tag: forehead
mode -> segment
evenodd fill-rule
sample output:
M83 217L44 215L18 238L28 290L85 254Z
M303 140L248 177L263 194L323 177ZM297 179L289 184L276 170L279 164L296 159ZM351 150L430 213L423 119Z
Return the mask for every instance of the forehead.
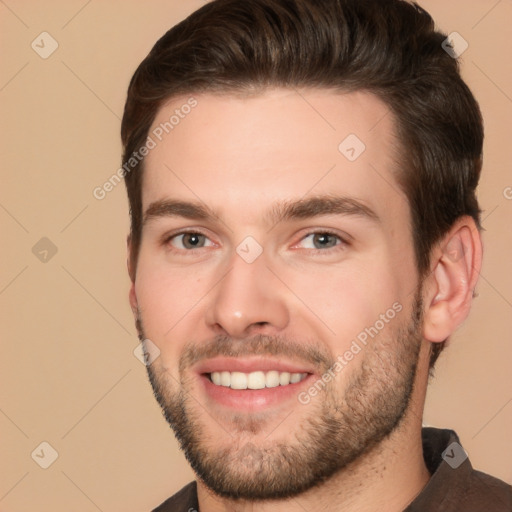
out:
M168 198L200 201L221 212L235 204L241 218L256 214L276 201L296 200L314 194L333 194L356 198L387 215L403 215L408 209L407 202L395 179L398 155L393 116L384 103L372 94L363 92L342 93L329 90L272 89L253 96L209 94L194 94L173 98L160 109L148 133L155 145L146 157L143 184L143 210L152 202Z

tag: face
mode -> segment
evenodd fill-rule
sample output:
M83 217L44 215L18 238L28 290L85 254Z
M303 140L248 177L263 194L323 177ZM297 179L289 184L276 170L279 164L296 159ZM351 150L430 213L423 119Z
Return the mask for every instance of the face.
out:
M314 486L362 456L396 428L409 406L421 341L421 301L410 228L410 210L394 176L397 165L392 115L378 99L367 93L343 94L325 90L303 91L276 89L251 97L194 94L195 107L161 137L146 158L143 185L144 224L134 286L131 293L132 305L137 312L140 335L158 347L160 354L147 369L154 391L187 457L199 478L219 495L254 500L292 496ZM154 134L189 98L174 98L161 109L149 133Z

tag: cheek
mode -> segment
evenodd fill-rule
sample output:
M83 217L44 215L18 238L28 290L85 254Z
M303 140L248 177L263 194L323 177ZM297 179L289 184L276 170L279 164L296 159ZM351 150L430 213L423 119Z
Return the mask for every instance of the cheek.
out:
M400 284L388 265L374 261L370 264L345 265L310 273L289 275L287 282L294 283L292 287L296 295L304 304L308 311L303 312L319 329L318 335L331 340L332 350L338 353L346 348L354 337L366 328L372 326L396 302L401 300Z
M179 272L164 268L156 261L145 260L142 256L139 262L135 287L138 303L141 313L146 336L157 344L162 351L164 346L174 346L179 332L190 320L194 315L196 310L195 306L205 293L201 288L203 280L189 272ZM166 343L172 339L173 343Z

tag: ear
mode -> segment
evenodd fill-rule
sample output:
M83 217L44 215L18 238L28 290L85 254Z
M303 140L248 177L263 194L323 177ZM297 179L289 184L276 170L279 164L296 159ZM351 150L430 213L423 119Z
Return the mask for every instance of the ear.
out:
M483 248L480 234L472 217L464 216L454 225L450 231L435 248L431 255L431 273L426 279L425 285L426 295L424 299L425 308L423 334L425 339L432 342L444 342L468 316L473 297L473 293L481 270Z
M135 288L135 270L133 265L132 256L131 236L128 234L127 241L127 265L128 273L130 277L131 283L129 294L129 300L132 311L135 317L137 317L138 305Z

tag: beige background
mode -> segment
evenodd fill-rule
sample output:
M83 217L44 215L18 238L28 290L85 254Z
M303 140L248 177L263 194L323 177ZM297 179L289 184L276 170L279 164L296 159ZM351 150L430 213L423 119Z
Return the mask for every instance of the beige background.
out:
M127 84L137 64L166 30L200 5L203 0L116 1L52 0L42 1L0 0L0 30L2 57L0 68L1 154L0 222L2 227L2 263L0 267L1 354L0 367L0 511L112 511L137 512L150 509L194 478L154 400L142 365L133 355L137 341L127 298L129 283L125 269L125 239L129 222L123 183L99 202L91 193L118 169L120 157L119 129ZM456 429L475 466L512 483L512 351L510 319L512 315L512 199L511 159L512 79L511 41L512 1L425 0L420 3L429 10L444 31L458 31L470 44L463 57L463 73L482 107L486 125L485 164L479 196L484 211L485 262L472 315L441 360L429 393L425 417L426 424ZM58 459L47 469L40 468L30 455L45 440L58 452ZM45 30L60 46L48 59L42 59L30 45ZM32 251L33 246L45 236L58 248L44 263Z

